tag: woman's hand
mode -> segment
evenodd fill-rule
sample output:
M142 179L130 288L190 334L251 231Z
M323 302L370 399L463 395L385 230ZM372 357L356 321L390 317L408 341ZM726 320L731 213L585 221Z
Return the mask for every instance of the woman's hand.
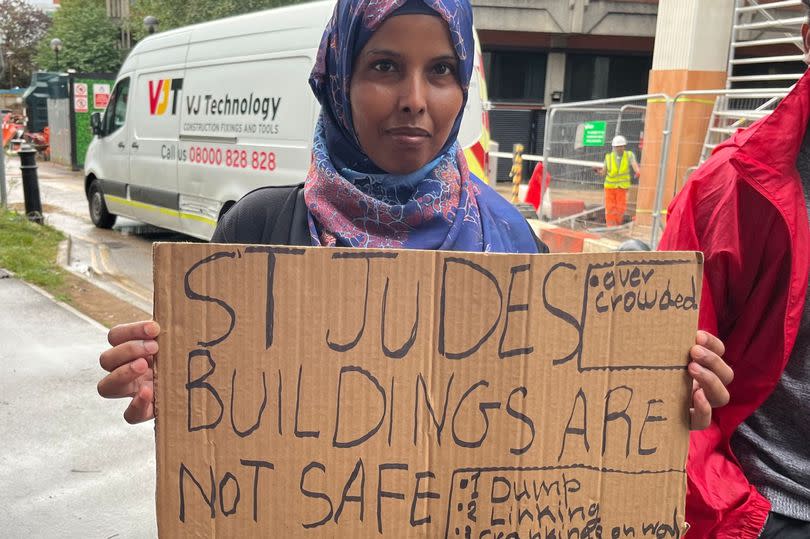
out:
M692 406L690 410L691 430L702 430L708 427L711 421L712 413L712 408L726 405L730 398L727 388L734 376L733 370L722 359L725 349L723 343L716 337L704 331L698 331L696 337L696 345L691 348L690 353L691 361L688 366L688 370L693 379L692 398Z
M115 326L108 332L108 340L112 347L104 351L99 358L101 367L109 373L97 384L98 393L105 398L132 398L124 414L126 421L132 424L146 421L154 417L153 365L154 357L158 350L158 346L155 340L161 329L155 321L142 321L134 323Z
M108 341L113 347L103 352L99 360L102 367L110 373L98 383L98 393L105 398L132 398L123 416L130 423L138 423L154 418L153 391L153 359L158 350L158 345L154 340L160 332L159 325L153 320L115 326L108 334ZM688 370L693 379L692 404L690 411L691 430L701 430L707 428L711 422L712 408L727 405L729 398L727 386L733 380L733 371L722 359L725 349L723 344L717 337L699 330L696 335L696 344L690 351L691 360Z

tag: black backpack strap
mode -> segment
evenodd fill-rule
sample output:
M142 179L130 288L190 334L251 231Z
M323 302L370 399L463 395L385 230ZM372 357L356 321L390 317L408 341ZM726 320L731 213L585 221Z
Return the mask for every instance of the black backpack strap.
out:
M531 234L533 239L537 246L539 254L546 254L550 253L548 246L541 240L535 232L531 225L527 221L527 225Z
M300 246L312 246L312 241L309 227L308 214L308 210L304 198L304 190L302 186L297 193L291 224L291 228L289 236L289 245Z
M299 197L299 193L303 194L303 183L296 186L264 187L250 192L232 206L220 220L211 241L217 243L266 244L289 245L293 220L296 213L296 207ZM306 222L306 213L303 218Z
M268 217L265 222L266 226L260 243L275 245L288 245L290 233L292 228L292 220L295 209L295 203L297 199L297 187L278 194L277 198L282 202L273 222Z

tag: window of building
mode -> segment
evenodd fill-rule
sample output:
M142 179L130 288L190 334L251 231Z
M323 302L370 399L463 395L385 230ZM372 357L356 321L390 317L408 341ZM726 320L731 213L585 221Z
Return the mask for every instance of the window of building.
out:
M652 67L652 56L612 56L589 54L567 54L565 100L570 102L645 94L648 88L649 71Z
M484 64L488 79L488 89L490 98L494 101L522 101L540 103L544 100L547 57L546 53L510 51L492 51L484 53Z

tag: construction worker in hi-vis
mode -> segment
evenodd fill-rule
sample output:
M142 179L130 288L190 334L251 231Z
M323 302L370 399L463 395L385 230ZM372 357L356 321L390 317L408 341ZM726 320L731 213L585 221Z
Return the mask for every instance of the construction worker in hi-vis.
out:
M605 199L605 213L607 226L612 227L622 225L627 205L627 193L631 185L631 170L635 177L639 177L640 170L635 156L632 151L626 150L627 142L625 136L617 135L612 140L613 151L605 155L603 165L596 170L600 175L605 177L604 185Z

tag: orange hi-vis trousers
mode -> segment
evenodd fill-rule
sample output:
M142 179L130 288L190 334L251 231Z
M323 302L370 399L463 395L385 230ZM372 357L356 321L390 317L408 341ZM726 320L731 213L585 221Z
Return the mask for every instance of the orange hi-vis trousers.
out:
M623 224L624 216L627 206L627 189L619 188L605 188L605 207L606 225L610 227Z

